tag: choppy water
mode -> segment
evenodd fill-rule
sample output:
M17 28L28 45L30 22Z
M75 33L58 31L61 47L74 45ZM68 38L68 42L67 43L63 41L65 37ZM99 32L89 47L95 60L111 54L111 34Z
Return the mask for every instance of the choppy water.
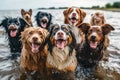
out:
M87 70L80 67L78 68L80 71L77 75L76 80L120 80L120 12L103 11L97 10L86 10L84 11L88 14L87 15L84 21L84 22L88 22L90 21L90 17L91 13L93 13L97 11L103 12L106 18L107 23L111 24L115 29L116 30L109 34L110 41L110 45L108 49L109 51L109 58L107 62L100 62L99 67L100 67L97 73L96 73L98 77L96 77L92 75L92 71L88 69ZM19 69L19 57L17 61L15 60L11 60L7 57L11 54L9 51L9 46L7 44L6 36L4 34L0 34L0 80L17 80L18 77L20 73L18 67ZM60 22L58 23L63 23L63 10L40 10L43 11L48 12L52 14L53 16L53 23ZM4 10L0 11L0 22L6 16L16 17L19 16L20 18L20 10ZM36 24L34 18L35 14L39 11L37 10L33 10L33 22L34 26ZM0 31L2 31L4 30L0 28Z

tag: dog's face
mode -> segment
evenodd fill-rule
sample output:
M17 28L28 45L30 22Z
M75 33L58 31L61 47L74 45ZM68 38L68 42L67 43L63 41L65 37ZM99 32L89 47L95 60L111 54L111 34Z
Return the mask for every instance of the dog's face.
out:
M38 12L36 16L37 25L43 28L48 29L48 27L49 27L51 23L52 15L50 13L42 12Z
M105 24L101 26L90 26L89 24L85 23L81 24L79 27L83 32L84 33L85 33L87 41L89 44L89 45L92 49L96 49L98 45L100 45L103 40L105 38L105 34L106 35L109 33L111 33L109 32L115 29L110 25L109 24Z
M69 8L65 10L64 9L63 15L64 13L64 19L65 17L64 22L64 23L69 24L73 26L77 26L82 23L86 15L86 13L79 8L75 8L71 7Z
M19 18L13 18L9 17L11 18L6 18L2 21L1 25L5 28L6 32L6 34L7 32L9 36L12 37L16 37L18 32L18 28L19 29L21 25L20 20Z
M32 13L32 9L31 9L28 11L23 10L25 9L21 9L21 14L24 19L28 21L31 20Z
M50 37L49 39L51 40L49 40L52 46L49 47L55 46L60 49L63 50L66 46L70 46L71 45L72 46L73 45L73 47L76 42L74 36L71 31L70 28L70 26L66 24L61 25L55 24L56 25L52 25L51 29L52 27L50 34L51 32ZM75 43L73 43L73 42L74 42ZM48 43L48 45L49 45L49 44Z
M22 43L29 46L31 51L34 53L38 53L40 49L41 46L42 48L42 45L45 41L45 39L48 34L47 30L43 29L39 27L29 27L31 28L26 28L21 34L21 39Z
M99 25L100 26L104 24L105 22L105 18L103 13L97 12L93 14L91 14L91 25Z

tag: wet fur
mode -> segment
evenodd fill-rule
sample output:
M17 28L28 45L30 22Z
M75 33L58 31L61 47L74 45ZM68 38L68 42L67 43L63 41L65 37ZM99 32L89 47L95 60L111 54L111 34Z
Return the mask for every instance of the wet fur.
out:
M46 58L48 53L47 50L47 45L44 45L45 39L48 34L48 32L44 29L37 27L33 28L33 27L29 28L26 28L24 32L22 32L21 37L22 44L23 46L21 56L21 65L20 63L21 68L25 71L24 73L26 72L31 73L35 71L39 74L36 74L41 77L39 78L44 80L46 71L45 68L46 70L45 62L46 64ZM40 45L39 52L37 53L33 53L31 50L30 45L29 47L28 37L30 36L29 33L31 31L38 31L38 30L42 32L41 34L42 38L39 37L42 42L41 43L41 47ZM36 76L35 80L38 78ZM39 34L38 32L37 34ZM34 75L36 75L35 73ZM33 33L34 35L34 32Z

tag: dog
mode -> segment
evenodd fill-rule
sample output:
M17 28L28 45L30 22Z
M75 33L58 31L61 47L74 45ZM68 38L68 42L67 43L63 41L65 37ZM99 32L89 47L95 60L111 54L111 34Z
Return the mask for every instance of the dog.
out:
M72 29L73 32L76 38L76 40L77 44L81 43L82 39L80 39L84 36L81 31L80 35L79 33L78 26L81 24L86 16L86 13L82 10L79 8L71 7L63 11L64 17L64 23L67 24L71 25Z
M92 26L95 25L99 25L100 26L104 24L105 24L106 21L103 13L99 12L95 12L97 13L91 14L91 18L90 23Z
M43 43L45 43L45 40L48 34L49 34L48 31L42 28L38 27L28 27L30 28L26 28L22 33L21 31L21 39L23 47L22 49L21 56L21 61L20 65L22 73L21 77L19 78L22 80L28 79L27 78L29 79L28 74L29 76L33 76L33 75L36 77L31 77L32 79L33 80L37 80L41 79L46 80L44 79L43 79L45 75L45 69L46 69L45 67L47 55L48 51L47 53L47 46ZM25 77L24 78L24 79L23 78L23 75L27 76ZM36 76L37 75L39 76Z
M114 28L109 24L104 24L100 26L92 26L88 23L83 23L79 26L79 30L80 28L81 30L85 35L85 41L83 42L82 43L77 50L77 55L78 63L84 67L91 67L98 66L96 65L100 62L99 61L103 59L105 54L106 54L105 51L105 43L104 43L106 38L105 37L107 34L114 30Z
M28 27L29 26L33 26L31 16L32 18L32 9L29 9L29 11L25 11L24 9L21 9L21 14L23 19L26 21Z
M21 52L21 42L19 41L20 39L20 35L23 30L24 30L26 23L23 19L19 17L15 18L9 17L7 17L3 19L0 24L2 28L3 27L4 28L7 35L8 41L9 44L8 44L10 48L10 52L12 53L16 53L16 54ZM14 57L15 57L15 55L11 56Z
M74 35L71 30L69 25L65 24L61 25L55 24L51 26L50 34L47 40L48 40L48 50L49 52L47 58L46 64L48 79L51 80L74 80L74 72L76 68L77 64L77 60L75 55L76 55L75 49L76 41Z
M39 26L45 29L49 30L50 26L52 23L52 15L49 13L39 11L36 15L35 17L36 23L37 21L37 26Z

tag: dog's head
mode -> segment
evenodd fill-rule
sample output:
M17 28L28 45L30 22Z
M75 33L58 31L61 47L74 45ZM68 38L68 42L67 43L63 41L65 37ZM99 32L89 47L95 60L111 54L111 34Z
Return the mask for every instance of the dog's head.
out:
M64 22L65 24L69 24L73 26L77 26L81 24L83 21L86 15L86 13L82 10L79 8L69 7L71 8L69 8L65 10L64 9L63 15L64 13Z
M14 18L8 17L10 18L6 18L2 20L1 25L1 26L5 28L6 33L8 33L8 36L12 37L16 37L18 33L19 29L21 25L20 21L21 23L20 18Z
M88 41L88 43L90 47L90 48L95 49L104 41L105 37L105 35L106 35L112 31L113 30L115 29L111 26L112 25L106 24L99 26L91 26L87 23L84 23L79 26L79 27L85 35L86 37L85 36L87 43Z
M100 26L104 24L105 22L105 18L103 13L97 12L93 14L91 14L91 23L90 21L91 25L99 25Z
M41 50L39 49L42 48L45 41L47 34L48 36L48 31L39 27L29 27L31 28L26 28L21 34L21 40L24 47L24 45L28 47L25 48L29 47L29 48L33 53L37 53Z
M52 47L56 46L58 48L62 50L67 46L69 46L70 50L70 54L72 52L73 48L75 48L76 41L74 35L71 30L69 25L65 24L61 25L55 24L51 26L51 29L48 41L49 49L50 52L52 52Z
M35 16L37 23L37 25L43 28L48 29L49 29L50 23L51 25L52 15L50 13L42 12L38 12L36 16Z
M29 11L25 11L24 9L21 9L21 14L23 18L27 21L31 20L32 13L32 9L29 9Z

